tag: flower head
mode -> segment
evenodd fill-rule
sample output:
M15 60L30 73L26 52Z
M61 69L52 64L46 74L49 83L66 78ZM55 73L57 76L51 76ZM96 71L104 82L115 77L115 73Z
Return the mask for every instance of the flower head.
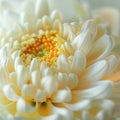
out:
M91 19L83 22L67 23L63 22L61 14L58 12L56 10L49 14L48 3L44 0L38 1L35 6L28 4L23 14L20 16L21 22L16 25L9 31L1 35L1 39L0 60L1 58L0 75L1 81L0 86L1 94L0 92L1 101L0 99L1 108L1 112L6 115L7 113L7 119L11 119L19 117L29 119L52 119L57 120L61 119L67 120L86 119L86 116L92 119L95 118L110 118L111 109L113 108L113 103L108 100L102 101L101 100L108 97L110 95L112 88L111 82L107 80L110 74L114 72L117 66L118 62L117 56L111 52L114 46L114 42L111 36L106 34L106 28L101 24L97 24L96 20ZM101 107L107 102L111 106L108 108Z

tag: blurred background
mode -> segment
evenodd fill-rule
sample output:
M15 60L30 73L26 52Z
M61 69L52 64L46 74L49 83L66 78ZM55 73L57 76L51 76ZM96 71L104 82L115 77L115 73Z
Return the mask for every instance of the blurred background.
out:
M107 7L105 6L110 7L110 6L116 8L120 10L120 0L82 0L80 1L84 1L88 2L93 9L104 7Z

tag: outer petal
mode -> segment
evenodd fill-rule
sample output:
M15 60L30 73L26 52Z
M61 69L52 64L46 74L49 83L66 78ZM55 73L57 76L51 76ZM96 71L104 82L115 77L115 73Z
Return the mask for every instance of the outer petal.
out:
M70 104L64 103L65 107L66 107L71 110L73 111L77 111L87 109L90 107L90 101L88 100L81 100L81 101L74 104Z
M94 86L91 88L84 90L77 90L76 92L76 90L72 92L73 98L78 101L78 100L83 99L99 99L104 98L110 95L112 91L112 85L110 81L106 81L104 82L100 83L102 84L98 83L100 84L96 86Z
M27 113L31 113L35 111L36 110L36 106L32 106L32 104L26 102L24 99L20 98L17 103L17 111L20 112L25 113L23 112Z
M9 100L17 102L16 101L21 97L19 96L18 96L14 89L13 89L11 85L7 84L9 85L4 86L3 90L4 94Z
M47 0L37 0L35 8L35 12L36 18L40 18L44 16L44 15L48 15L48 13L49 13Z
M58 70L62 72L67 72L68 74L70 70L70 66L68 62L67 57L64 55L60 55L57 61L57 66Z
M102 61L99 61L93 64L86 69L84 75L83 73L83 77L80 79L87 80L94 80L92 81L96 80L100 80L106 73L108 69L108 65L106 61L104 60L100 60Z
M99 60L103 58L109 54L112 49L114 44L112 38L109 36L105 34L106 35L103 35L100 39L96 41L91 51L90 52L89 56L88 54L88 59L89 61L94 60Z
M72 64L72 71L78 74L79 75L82 70L83 72L84 67L85 69L86 64L86 60L85 55L81 52L83 51L77 50L75 53Z
M69 89L61 89L63 90L59 90L53 95L52 99L54 103L68 102L72 99L72 97L71 93Z

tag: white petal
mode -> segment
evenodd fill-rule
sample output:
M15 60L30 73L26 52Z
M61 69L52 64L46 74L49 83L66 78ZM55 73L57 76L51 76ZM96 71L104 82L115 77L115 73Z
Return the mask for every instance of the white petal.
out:
M98 60L99 60L103 58L104 57L109 54L112 49L114 45L114 43L111 37L105 34L106 35L103 35L100 39L96 41L91 51L90 52L89 56L88 57L89 61L91 60L95 60L93 59Z
M72 45L75 50L78 49L79 50L80 49L85 53L83 54L88 54L91 49L93 45L93 42L92 33L88 31L83 32L85 33L81 33L76 37L75 38L72 42Z
M22 91L22 97L28 99L29 100L34 98L35 94L35 89L33 85L26 85L28 84L22 86L22 88L21 93Z
M50 16L53 21L58 19L59 20L61 21L62 17L60 13L58 11L54 10L51 14L51 16Z
M37 19L43 17L44 15L48 15L48 13L49 13L47 0L37 0L35 8L35 14Z
M32 71L32 84L36 87L40 87L40 80L41 82L40 73L38 71L34 71L33 73Z
M69 109L73 111L77 111L87 109L90 107L90 101L88 100L81 100L81 101L74 104L72 104L64 103L65 106Z
M74 51L71 44L69 42L65 42L65 43L61 45L61 49L64 50L65 54L69 56L72 55L73 55Z
M62 108L58 107L60 108L58 108L54 106L52 108L53 113L61 115L64 119L62 120L73 120L73 112L68 109Z
M28 2L30 3L27 3L26 8L22 14L21 15L21 23L24 24L22 23L27 23L28 22L33 29L35 25L35 20L34 9L33 11L34 7L34 6L32 2Z
M43 16L42 19L43 29L50 29L51 27L51 25L50 20L48 16Z
M102 78L104 76L108 69L108 65L106 61L104 60L97 62L90 66L85 70L85 73L81 79L86 80L98 80Z
M32 106L32 104L26 102L24 99L20 98L17 103L17 110L18 112L22 112L25 113L23 112L27 113L31 113L35 111L36 109L36 107L34 106Z
M42 118L42 120L64 120L62 116L59 114L52 114L52 115L45 117Z
M84 54L79 50L78 49L75 53L72 64L72 68L73 72L74 72L78 74L80 74L81 70L82 72L84 68L85 68L86 64L86 58Z
M58 76L58 84L60 88L65 88L67 86L68 82L69 79L67 74L65 73L60 73L59 71Z
M31 61L30 68L30 69L31 74L32 72L38 70L39 66L39 64L37 60L38 59L34 59Z
M76 75L72 73L69 74L69 79L67 85L70 89L74 89L78 84L79 83L78 79ZM63 82L63 84L64 84L64 83Z
M4 87L2 86L7 83L7 76L6 72L3 67L0 67L0 88Z
M49 95L50 95L57 90L57 88L58 84L56 79L58 79L52 76L46 76L48 77L44 77L41 82L41 84L44 88L45 90L48 94ZM54 86L54 87L53 88L53 86Z
M81 90L75 91L72 92L73 96L74 99L79 100L83 98L84 99L88 99L86 98L93 99L101 99L102 97L102 99L109 96L111 94L112 90L112 85L110 81L105 81L100 84L99 82L99 85L93 87L85 90Z
M19 65L17 68L17 83L20 88L25 84L27 83L29 79L28 78L28 72L27 68L23 67L25 66Z
M38 89L36 93L35 100L39 102L45 102L46 100L46 95L45 91L43 91L39 89Z
M92 33L92 37L94 40L95 35L96 37L97 29L97 23L96 25L95 20L87 20L83 25L80 32L86 32L86 30Z
M3 90L4 94L9 100L13 101L17 102L16 101L20 98L12 87L11 85L7 85L5 86L4 86Z
M58 90L57 93L56 92L52 98L52 101L55 103L67 102L71 101L72 97L71 93L69 89L65 89L61 90Z
M42 77L46 76L50 76L54 75L55 71L54 68L51 67L50 69L49 67L44 70L42 75L44 76Z
M109 73L113 72L116 68L118 64L118 58L114 55L110 55L112 56L107 57L107 59L106 59L108 64L108 68L107 72Z
M67 72L68 74L70 70L70 66L68 62L67 57L64 55L60 55L57 61L57 66L58 70L62 72Z
M58 19L56 19L53 24L53 29L55 29L55 30L60 32L58 33L62 33L63 27L61 21Z

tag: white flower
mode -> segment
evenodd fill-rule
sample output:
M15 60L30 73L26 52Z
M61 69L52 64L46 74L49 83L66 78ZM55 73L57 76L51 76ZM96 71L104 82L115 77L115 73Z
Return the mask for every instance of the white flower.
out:
M97 24L96 20L89 19L84 22L64 23L61 14L55 10L51 13L49 13L47 1L43 0L38 0L35 5L28 3L25 10L20 17L20 23L18 20L12 28L7 31L2 30L2 33L0 37L1 41L0 48L0 76L1 80L0 85L0 94L1 120L3 115L7 117L4 119L24 119L30 119L57 120L61 119L65 120L94 119L101 119L105 120L110 118L114 104L108 100L102 100L110 96L112 89L112 82L109 81L109 74L114 73L116 68L118 64L118 59L116 55L112 54L112 49L114 46L114 42L111 36L107 35L105 27L101 24ZM104 107L105 103L109 106Z

